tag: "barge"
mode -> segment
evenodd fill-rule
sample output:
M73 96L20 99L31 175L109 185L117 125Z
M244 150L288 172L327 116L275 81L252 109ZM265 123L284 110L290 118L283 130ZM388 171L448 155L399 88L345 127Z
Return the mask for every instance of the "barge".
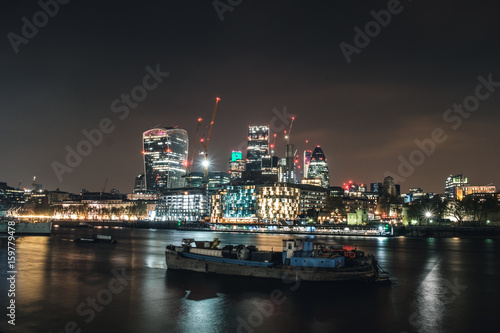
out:
M192 239L183 239L181 246L168 245L165 250L167 269L172 270L181 270L228 275L278 279L291 279L309 281L326 281L324 282L357 280L368 281L389 281L388 274L382 269L373 255L364 253L353 246L343 245L328 245L307 240L297 239L284 239L282 251L261 251L253 245L227 245L221 248L219 240L215 238L213 242L205 241L196 241Z
M50 236L52 232L52 222L31 222L9 221L2 221L0 224L0 234L14 234L17 236Z

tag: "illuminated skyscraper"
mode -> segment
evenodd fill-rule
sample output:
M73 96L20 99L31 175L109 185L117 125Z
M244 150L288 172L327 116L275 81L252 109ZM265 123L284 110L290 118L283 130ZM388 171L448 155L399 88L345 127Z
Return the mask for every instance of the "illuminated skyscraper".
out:
M308 170L312 155L312 151L310 150L304 150L304 158L303 156L304 162L303 160L304 167L303 172L304 172L303 176L304 178L308 178Z
M317 146L312 153L311 158L308 169L308 178L320 178L321 180L322 187L328 188L329 184L329 171L327 161L325 156L320 146Z
M241 179L245 170L245 160L242 159L242 152L240 151L232 151L231 158L229 164L229 171L231 179Z
M185 175L188 153L188 137L187 133L184 129L174 128L154 128L143 133L143 148L145 171L145 179L147 191L156 192L172 188L178 188L183 187L185 178L181 177Z
M261 169L262 157L268 154L269 142L269 126L249 126L248 135L248 139L246 163L246 171L260 171Z

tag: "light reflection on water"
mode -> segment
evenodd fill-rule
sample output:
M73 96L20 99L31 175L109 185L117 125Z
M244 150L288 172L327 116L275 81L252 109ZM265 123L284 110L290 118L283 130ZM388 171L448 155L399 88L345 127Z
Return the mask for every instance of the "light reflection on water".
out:
M140 332L144 331L201 332L217 332L236 331L242 320L247 322L263 302L269 301L274 290L281 291L286 302L274 306L272 313L264 316L261 324L253 328L255 332L280 331L342 332L347 331L465 331L473 329L474 318L481 317L484 325L494 325L494 309L481 306L483 301L494 302L500 297L497 278L500 274L498 240L466 239L378 238L374 237L316 236L315 240L354 245L368 253L373 253L395 282L391 285L338 284L301 284L296 288L280 281L173 272L166 270L164 253L165 245L172 243L179 244L183 237L209 241L217 236L224 244L253 244L262 249L280 251L283 238L293 238L293 235L275 235L173 231L127 230L109 229L98 232L111 235L119 241L115 246L76 246L71 240L83 234L80 230L59 229L57 237L25 237L17 242L19 267L16 301L19 305L16 328L21 332L61 332L68 321L75 321L83 332ZM113 295L112 301L90 323L76 313L77 306L107 287L113 277L112 270L123 268L131 278L121 292ZM0 267L5 273L6 255L2 250ZM5 291L6 283L3 277L0 286ZM1 238L2 246L6 246L5 238ZM457 290L456 285L468 287Z

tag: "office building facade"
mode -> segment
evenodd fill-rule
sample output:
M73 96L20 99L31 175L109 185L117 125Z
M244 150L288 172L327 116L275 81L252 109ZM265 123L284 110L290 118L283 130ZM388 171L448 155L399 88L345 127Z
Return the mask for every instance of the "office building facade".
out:
M186 166L188 155L188 136L185 130L177 128L154 128L143 133L143 147L145 183L146 190L150 192L161 192L171 188L179 188L184 186L185 180Z
M246 171L261 171L262 157L268 154L269 148L269 126L249 126L248 133L247 155L246 158Z

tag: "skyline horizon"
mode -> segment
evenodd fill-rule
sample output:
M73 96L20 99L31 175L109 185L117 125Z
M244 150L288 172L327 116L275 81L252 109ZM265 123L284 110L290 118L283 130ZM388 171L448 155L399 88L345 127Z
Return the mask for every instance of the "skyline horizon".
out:
M351 181L356 184L365 184L369 191L369 184L374 183L383 183L384 177L383 175L378 181L362 181L355 177L347 177L343 180L336 183L332 184L331 179L332 179L330 170L330 187L343 187L343 184L351 182ZM404 183L398 183L394 176L395 183L401 186L401 193L408 193L411 188L420 188L425 192L430 192L438 194L444 194L444 185L447 177L459 174L464 174L463 172L453 172L455 173L450 173L443 178L442 191L427 191L417 184L406 187ZM185 129L188 133L188 141L189 139L189 131L185 128L179 125L171 125L165 126L158 124L150 128L140 132L141 135L153 129ZM202 163L203 155L195 153L194 158L193 168L192 172L203 172L202 167ZM209 170L209 172L216 172L220 171L224 172L228 172L230 157L231 159L231 152L236 151L241 151L244 157L246 158L246 149L236 150L237 149L229 151L226 164L226 168L221 168ZM73 190L66 190L60 186L53 189L48 189L43 181L39 183L44 186L44 189L50 190L54 190L58 189L65 192L78 193L83 189L89 190L91 192L103 192L101 191L94 191L82 185L77 191ZM131 179L130 191L108 186L109 189L116 189L121 193L131 193L134 186L134 182L135 176ZM483 184L476 184L473 182L468 182L472 186L478 186L495 185L495 183L491 182ZM281 155L276 152L279 148L278 144L274 149L275 149L275 156L284 157L284 151ZM303 170L301 155L296 147L299 158L299 165L301 165L301 170ZM325 148L321 145L316 145L312 144L312 150L316 147ZM6 182L8 186L17 188L7 181L1 180L2 182ZM253 126L265 126L261 124L256 123L253 125L249 125L246 127ZM282 140L286 146L286 140L282 132L283 136ZM201 152L201 147L198 142L199 149L197 150ZM302 153L309 148L305 148L301 150ZM465 173L465 177L470 179L469 175ZM188 142L188 149L190 152L191 148ZM270 139L273 134L270 129ZM297 178L299 183L302 176ZM143 174L144 170L137 175ZM295 146L292 139L291 144ZM32 176L39 179L37 175ZM28 189L25 186L20 188ZM292 116L297 117L297 114ZM142 148L139 154L141 155ZM280 132L274 132L277 134ZM104 177L105 179L110 177ZM326 159L328 162L328 157Z

